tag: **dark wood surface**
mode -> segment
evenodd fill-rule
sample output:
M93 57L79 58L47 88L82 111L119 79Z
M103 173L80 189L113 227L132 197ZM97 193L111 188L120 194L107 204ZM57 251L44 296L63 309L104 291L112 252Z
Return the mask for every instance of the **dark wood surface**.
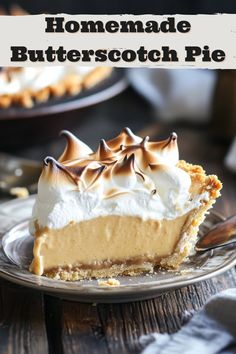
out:
M235 270L233 269L224 274L197 284L164 294L152 300L121 304L87 304L65 301L0 280L0 354L41 353L45 354L50 353L56 354L65 353L96 353L107 354L138 353L143 349L140 340L140 336L151 332L172 333L178 330L184 323L186 311L190 312L199 310L210 296L224 289L236 286ZM194 127L186 125L174 124L167 126L159 122L155 122L156 114L137 96L132 92L127 91L119 97L97 107L93 115L79 127L75 127L74 131L80 131L83 138L94 145L99 135L103 132L105 137L116 133L122 125L130 125L143 134L147 133L153 136L163 136L172 129L178 132L181 157L193 163L201 163L208 172L218 174L224 184L222 196L214 208L226 216L236 213L236 177L229 173L223 166L223 160L226 150L226 146L212 139L208 127ZM56 153L61 149L61 144L55 140L49 143L15 151L20 155L37 158L41 158L41 154Z

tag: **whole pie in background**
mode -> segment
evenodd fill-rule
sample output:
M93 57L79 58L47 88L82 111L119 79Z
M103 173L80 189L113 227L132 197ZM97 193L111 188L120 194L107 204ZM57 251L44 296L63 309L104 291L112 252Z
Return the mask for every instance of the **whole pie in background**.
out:
M53 97L60 97L66 95L77 95L82 90L88 89L96 85L110 75L112 68L106 67L95 67L73 66L47 66L45 67L30 67L8 68L3 68L0 72L0 108L7 108L12 105L19 105L24 107L31 108L36 103L44 102Z
M33 107L35 103L45 102L52 97L60 97L66 95L76 95L82 90L88 89L96 85L109 76L113 69L109 67L85 66L76 65L74 66L55 66L33 67L5 67L0 69L0 108L7 108L13 105L17 105L28 108ZM27 13L18 6L13 6L10 10L10 15L27 15ZM7 15L4 9L0 9L0 15Z

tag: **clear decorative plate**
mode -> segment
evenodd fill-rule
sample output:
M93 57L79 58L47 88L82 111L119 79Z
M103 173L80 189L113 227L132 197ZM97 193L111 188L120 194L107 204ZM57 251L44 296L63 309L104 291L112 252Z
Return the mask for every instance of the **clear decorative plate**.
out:
M187 262L182 265L180 271L168 271L158 270L153 274L149 274L133 277L116 277L120 282L120 287L115 287L99 286L97 280L69 282L61 281L38 276L32 274L27 270L32 258L33 237L28 233L28 221L30 217L32 206L34 201L34 197L15 200L0 205L0 237L1 241L0 254L0 276L15 283L42 291L51 295L70 300L86 302L125 302L151 298L155 297L162 293L207 279L220 274L226 271L236 264L236 259L235 244L229 245L223 248L219 248L212 251L192 255ZM210 213L201 227L200 235L204 233L215 224L224 218L218 214Z

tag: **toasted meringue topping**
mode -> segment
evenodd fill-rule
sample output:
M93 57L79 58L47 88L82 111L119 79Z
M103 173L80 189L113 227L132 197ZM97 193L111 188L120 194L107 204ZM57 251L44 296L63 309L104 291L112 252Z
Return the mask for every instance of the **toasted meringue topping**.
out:
M101 161L106 160L110 158L114 155L113 151L111 150L104 139L101 139L98 149L95 155L95 157L96 159Z
M189 174L176 166L179 160L177 136L174 132L165 140L157 142L151 142L148 137L142 138L134 135L129 128L124 128L118 136L108 141L101 139L98 149L94 152L85 144L68 131L64 131L60 134L66 137L67 143L65 150L57 161L51 157L45 158L43 171L39 181L39 191L34 211L34 216L38 221L40 226L61 227L73 220L78 221L109 214L120 215L135 215L143 218L170 219L181 215L195 207L200 203L201 197L194 201L191 200L189 192L191 181Z
M73 173L73 170L68 170L68 168L59 162L54 159L53 157L49 156L44 159L44 162L45 168L43 168L42 174L40 178L50 180L52 185L53 186L50 187L55 188L57 184L68 184L68 180L70 183L75 184L77 185L79 180L80 179L78 174L77 173Z
M61 170L62 180L68 175L68 183L73 183L78 184L78 179L81 179L85 189L92 186L97 180L98 174L105 193L107 183L113 184L113 189L115 192L115 187L120 188L133 188L137 180L144 185L148 177L152 179L154 183L153 187L158 190L158 184L160 177L164 175L163 166L167 169L168 165L177 163L176 159L178 155L177 136L174 132L168 139L157 143L149 142L149 137L141 138L133 134L129 128L124 128L117 137L107 142L102 138L97 150L94 154L91 149L84 143L78 139L71 133L67 131L62 131L61 135L66 137L67 143L66 147L63 153L57 161L52 158L46 157L44 170L51 171L47 173L44 172L42 176L45 181L56 170L59 175ZM169 168L164 177L164 183L166 178L174 169ZM162 165L164 157L166 160L166 165ZM173 187L178 186L173 181ZM58 176L57 180L60 184L60 179ZM102 187L98 183L98 188ZM174 177L177 174L173 172ZM104 198L108 197L104 194Z
M70 132L66 130L63 130L60 134L60 136L65 136L67 143L66 147L64 151L58 160L59 161L61 162L70 160L74 160L88 155L88 154L92 153L92 150L85 144L80 140L77 138Z
M142 140L143 139L133 134L133 132L127 127L125 127L118 136L112 139L107 141L108 146L113 150L117 150L121 148L124 145L128 146L140 143Z

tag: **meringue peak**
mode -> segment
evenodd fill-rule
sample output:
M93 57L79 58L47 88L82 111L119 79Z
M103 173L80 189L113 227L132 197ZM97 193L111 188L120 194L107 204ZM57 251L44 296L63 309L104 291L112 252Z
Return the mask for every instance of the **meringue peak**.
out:
M133 173L135 173L134 167L135 155L133 152L129 157L126 154L122 161L114 166L114 172L117 174L129 175Z
M51 156L47 156L44 160L44 165L47 166L50 164L55 165L57 165L57 161L52 157Z
M126 127L124 128L123 128L118 136L114 138L107 141L108 146L113 150L119 150L122 144L123 145L128 146L134 144L139 144L142 140L143 139L137 136L132 132L130 128Z
M101 176L103 172L106 168L106 166L101 166L93 168L88 166L88 167L84 169L82 176L84 183L86 187L86 188L90 188L94 186L94 185L98 180Z
M159 159L159 163L170 164L175 165L178 163L179 159L179 154L177 140L177 134L173 131L168 138L164 140L156 142L148 142L146 145L148 150L154 152ZM153 164L156 161L152 161Z
M53 177L59 182L61 174L61 180L80 185L79 191L89 191L102 193L104 198L111 194L112 189L115 195L124 189L132 190L136 188L145 190L149 192L154 189L158 189L155 184L159 184L158 180L159 176L164 176L164 169L169 166L175 167L178 161L178 156L177 135L172 132L167 139L157 142L150 142L148 136L143 138L136 136L129 128L125 128L114 138L107 141L101 138L97 151L93 152L88 146L78 139L71 133L67 131L62 131L60 136L65 136L67 140L67 145L65 150L58 161L49 156L45 158L44 162L45 166L43 178L53 183ZM169 176L167 172L166 176Z
M173 131L170 135L171 140L176 140L178 137L176 133L174 132Z
M141 142L140 145L144 147L145 149L147 147L147 143L149 140L150 139L149 136L145 136Z
M112 151L109 147L104 139L101 139L100 142L98 149L95 155L97 160L104 160L108 159L113 156L113 152Z
M169 138L165 140L166 142L162 148L164 148L168 147L172 144L175 144L177 141L177 134L174 132L172 132L169 137Z
M153 142L149 142L148 145L149 148L155 150L161 150L167 148L165 147L170 147L172 145L176 145L177 143L177 134L174 132L172 132L168 138L161 141Z
M61 130L60 136L64 136L66 139L67 143L65 148L62 154L57 161L62 162L70 160L74 160L88 155L92 153L93 151L84 143L80 140L73 134L67 130L63 130L62 132Z
M58 185L73 184L78 185L80 179L78 175L75 174L71 171L65 166L61 163L56 160L52 157L51 156L47 156L44 160L44 167L40 178L47 181L51 183L54 188Z
M62 164L58 161L52 157L51 156L47 156L44 160L44 164L45 168L51 170L51 169L55 171L58 170L60 170L68 172L67 168Z

